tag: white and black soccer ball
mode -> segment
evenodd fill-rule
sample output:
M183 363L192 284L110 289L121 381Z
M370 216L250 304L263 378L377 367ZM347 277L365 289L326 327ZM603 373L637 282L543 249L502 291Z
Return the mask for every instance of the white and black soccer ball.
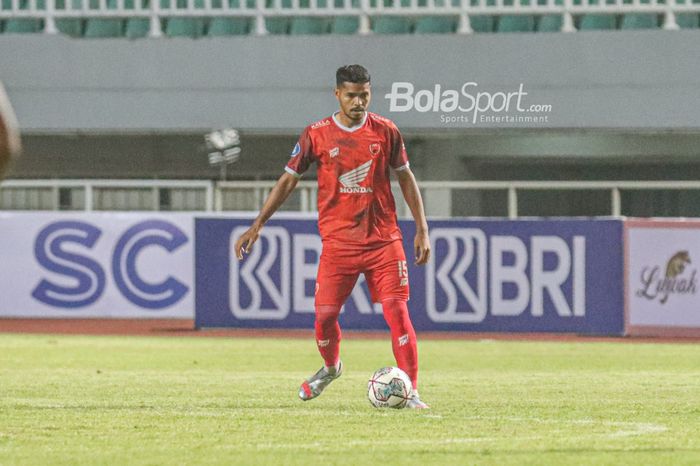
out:
M411 380L405 372L396 367L385 367L378 370L373 374L368 383L368 398L373 407L380 408L391 408L400 409L405 407L407 402L411 397L413 393Z

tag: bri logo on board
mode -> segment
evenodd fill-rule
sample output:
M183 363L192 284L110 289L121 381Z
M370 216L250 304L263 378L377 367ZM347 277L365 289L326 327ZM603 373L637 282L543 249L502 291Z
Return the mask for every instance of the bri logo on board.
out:
M488 237L481 229L467 228L437 228L430 231L431 246L435 256L426 266L426 309L429 317L433 322L452 323L478 323L484 321L487 315L513 317L528 313L534 317L542 317L546 314L565 318L586 316L586 240L584 236L575 236L569 241L554 235L533 235L526 239L515 236L495 235Z

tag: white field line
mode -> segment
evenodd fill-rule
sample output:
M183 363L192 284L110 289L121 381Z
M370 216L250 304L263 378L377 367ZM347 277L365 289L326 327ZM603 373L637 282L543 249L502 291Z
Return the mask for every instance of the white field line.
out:
M519 417L479 416L468 416L460 419L475 420L490 420L552 424L599 426L606 426L620 429L612 432L585 434L578 436L579 439L583 437L598 438L622 438L634 436L656 434L668 431L667 427L663 425L650 423L626 421L611 421L587 419L577 419L565 420ZM342 442L347 446L436 445L473 444L503 440L503 437L450 437L434 439L396 439L384 440L378 439L356 440ZM253 445L258 449L315 449L336 446L337 442L329 440L328 442L318 441L307 443L260 443ZM551 439L550 436L540 435L516 436L509 437L516 440L538 440ZM420 416L438 419L443 419L440 414L430 414ZM359 413L339 412L333 414L347 416Z
M517 422L530 422L546 424L563 424L586 425L597 425L621 428L619 430L604 434L591 434L589 435L597 437L601 436L611 438L653 434L660 433L668 431L668 427L664 425L651 423L628 421L611 421L588 419L575 419L567 420L520 417L479 416L478 416L471 416L464 419L481 420L503 420Z

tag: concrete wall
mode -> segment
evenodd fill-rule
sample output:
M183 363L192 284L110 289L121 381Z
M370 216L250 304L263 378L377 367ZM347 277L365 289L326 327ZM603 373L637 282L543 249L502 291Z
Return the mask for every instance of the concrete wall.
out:
M335 68L343 64L361 62L373 72L374 110L396 120L402 128L425 132L455 128L467 131L483 128L682 128L699 129L700 119L697 91L700 84L700 31L687 30L671 32L654 30L536 34L489 34L432 36L314 37L245 37L214 39L147 39L131 41L123 39L88 40L38 35L0 35L0 74L17 109L21 125L26 133L100 131L198 131L231 125L243 129L294 133L307 124L328 114L336 107L332 92ZM420 111L392 112L386 95L394 82L412 82L417 90L433 90L436 84L459 91L464 83L475 82L469 92L513 92L523 87L522 108L532 104L551 105L550 113L518 113L513 99L507 111L491 112L490 116L547 116L547 122L486 123L461 121L445 125L440 116L472 116L471 112Z

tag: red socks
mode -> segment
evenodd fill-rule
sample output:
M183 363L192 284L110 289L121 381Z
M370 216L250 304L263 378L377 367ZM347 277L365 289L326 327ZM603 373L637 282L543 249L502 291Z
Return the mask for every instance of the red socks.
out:
M413 388L417 389L418 361L416 335L410 319L406 301L401 299L388 299L382 302L384 317L390 328L393 352L398 367L408 374L413 384ZM340 306L332 305L321 305L316 307L315 333L319 351L327 367L333 366L338 363L341 337L341 331L338 322L340 311Z
M316 307L315 331L317 346L326 366L329 367L336 365L339 359L339 353L341 336L341 332L338 320L340 312L340 306L330 305L321 305Z
M397 299L387 299L382 302L384 317L390 328L393 352L396 360L397 366L405 372L410 377L414 389L417 389L418 375L418 360L416 335L410 319L407 304L405 300Z

